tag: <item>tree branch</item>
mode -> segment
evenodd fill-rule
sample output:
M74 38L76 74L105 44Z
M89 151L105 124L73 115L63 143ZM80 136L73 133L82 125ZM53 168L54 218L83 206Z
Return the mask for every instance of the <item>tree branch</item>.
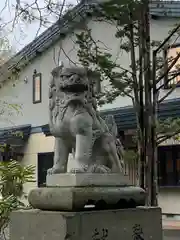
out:
M158 83L167 75L177 62L180 57L180 52L179 52L170 65L164 73L158 78L156 83ZM158 91L166 84L167 84L173 79L169 80L169 78L166 82L166 83L163 84L158 87L157 90Z
M156 53L164 47L164 46L170 39L180 28L180 24L178 24L177 27L174 28L168 36L168 37L164 39L164 40L159 46L159 47L154 50L155 52Z
M176 88L177 83L176 85L175 83L175 85L173 85L171 89L160 99L158 100L158 104L162 103Z
M131 49L130 47L131 61L131 66L133 74L132 76L133 80L133 85L134 95L136 100L136 104L137 102L139 105L138 90L138 84L136 72L136 57L135 53L134 38L133 20L132 13L130 9L129 10L129 18L130 22L129 26L130 36L130 41Z
M170 134L166 133L168 134L163 136L157 137L157 143L158 145L165 141L166 140L173 137L174 136L180 133L180 129L178 129L178 130Z

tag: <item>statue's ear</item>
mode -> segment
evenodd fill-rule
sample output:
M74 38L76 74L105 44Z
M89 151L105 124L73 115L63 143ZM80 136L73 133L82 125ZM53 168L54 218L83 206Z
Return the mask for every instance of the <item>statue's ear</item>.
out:
M101 87L100 74L98 72L90 70L88 70L87 73L88 79L90 83L91 84L93 85L93 89L95 94L97 94L101 92Z

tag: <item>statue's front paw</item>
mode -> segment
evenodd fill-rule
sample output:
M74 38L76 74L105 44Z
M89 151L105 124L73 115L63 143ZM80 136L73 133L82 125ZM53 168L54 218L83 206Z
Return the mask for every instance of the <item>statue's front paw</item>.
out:
M52 175L54 171L54 170L55 169L51 168L47 170L47 175Z
M66 168L65 167L61 167L53 166L53 167L47 170L47 175L58 174L62 173L66 173Z

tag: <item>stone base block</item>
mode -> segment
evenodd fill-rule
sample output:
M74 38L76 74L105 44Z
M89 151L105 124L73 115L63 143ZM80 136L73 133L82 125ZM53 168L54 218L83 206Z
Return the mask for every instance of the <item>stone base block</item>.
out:
M95 206L98 209L110 209L114 208L115 209L120 208L135 207L141 205L141 206L145 205L145 191L138 187L129 186L127 187L118 187L109 186L105 187L50 187L33 189L29 194L28 199L30 204L35 208L43 210L51 210L72 211L83 210L85 206L90 204Z
M68 173L64 173L66 174L59 174L47 175L46 181L46 185L49 186L71 187L76 186L125 186L129 185L127 186L133 185L130 182L129 177L119 173L118 174L112 173L108 174L90 173L78 173L74 174Z
M64 212L56 212L36 210L20 211L16 211L12 213L10 221L10 240L64 240L117 240L115 239L124 240L151 240L162 240L162 233L161 212L160 208L153 208L139 207L135 209L110 210L102 211L80 212L74 212L70 213Z

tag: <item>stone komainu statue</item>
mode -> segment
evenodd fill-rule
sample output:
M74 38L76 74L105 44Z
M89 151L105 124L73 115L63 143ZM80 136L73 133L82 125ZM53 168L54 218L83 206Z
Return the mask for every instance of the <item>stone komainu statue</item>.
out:
M49 124L51 133L55 137L54 164L52 168L48 170L48 174L63 173L67 172L67 166L69 154L73 152L75 161L78 163L77 169L72 169L71 172L94 172L98 173L113 172L123 172L123 147L116 141L117 129L113 116L108 116L104 121L100 116L96 108L96 100L95 96L97 89L97 75L93 72L84 68L77 67L69 68L64 68L61 66L52 70L52 76L50 84L49 99L49 114L50 120Z

